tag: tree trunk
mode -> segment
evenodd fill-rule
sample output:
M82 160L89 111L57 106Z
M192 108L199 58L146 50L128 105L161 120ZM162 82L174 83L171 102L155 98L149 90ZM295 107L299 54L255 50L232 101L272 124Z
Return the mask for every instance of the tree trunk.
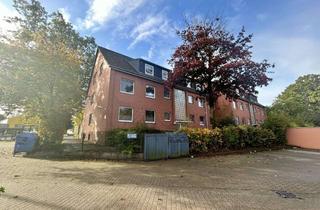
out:
M213 94L209 94L208 98L208 102L210 109L210 120L212 127L212 128L216 127L215 111L214 111L217 100L217 97L214 95Z

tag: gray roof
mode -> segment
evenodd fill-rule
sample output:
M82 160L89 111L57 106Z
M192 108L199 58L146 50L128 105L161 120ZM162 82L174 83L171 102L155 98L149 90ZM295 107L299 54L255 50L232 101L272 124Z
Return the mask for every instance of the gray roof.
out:
M118 71L136 76L152 81L157 82L162 84L165 82L157 77L153 77L145 74L139 71L139 60L146 61L146 60L140 58L136 59L127 56L116 52L105 48L100 46L99 45L98 49L102 54L109 65L112 69ZM263 105L257 102L249 100L243 97L238 98L240 99L260 106L264 106ZM196 93L197 92L193 89L186 87L180 86L176 86L180 89L181 89ZM149 61L146 62L151 63L165 69L167 69Z
M154 77L146 75L139 71L139 60L142 60L140 59L135 59L124 55L105 48L99 46L98 48L111 68L118 71L130 74L136 76L141 77L145 79L161 83L164 83L161 79Z

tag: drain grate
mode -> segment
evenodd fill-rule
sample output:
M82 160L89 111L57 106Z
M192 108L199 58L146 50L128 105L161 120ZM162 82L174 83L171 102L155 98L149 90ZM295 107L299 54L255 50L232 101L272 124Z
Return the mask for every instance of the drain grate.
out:
M299 197L298 197L293 193L285 191L273 191L281 197L284 198L299 199L303 199Z

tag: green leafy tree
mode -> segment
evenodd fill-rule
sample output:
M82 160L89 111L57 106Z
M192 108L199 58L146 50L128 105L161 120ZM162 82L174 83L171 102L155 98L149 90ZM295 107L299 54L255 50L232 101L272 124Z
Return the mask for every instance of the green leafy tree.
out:
M320 74L311 74L309 75L301 76L296 80L294 84L289 85L277 98L273 104L271 108L271 112L278 113L283 113L287 115L291 118L296 122L298 126L309 126L311 125L320 126Z
M81 103L84 98L90 75L91 68L94 62L95 50L96 45L94 39L89 37L81 37L73 28L71 24L66 22L63 17L59 12L55 12L49 15L37 0L28 1L22 0L14 0L14 7L19 14L19 17L9 17L7 21L18 26L18 30L9 35L3 35L0 44L0 106L6 107L11 111L15 109L23 110L24 115L39 118L39 132L40 136L44 141L53 143L61 141L66 128L70 120L72 115L81 109Z

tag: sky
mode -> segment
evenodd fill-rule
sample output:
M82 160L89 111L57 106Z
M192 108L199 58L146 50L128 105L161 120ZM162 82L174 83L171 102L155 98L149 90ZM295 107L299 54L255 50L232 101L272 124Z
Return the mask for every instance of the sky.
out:
M255 61L261 61L266 58L270 63L274 63L275 67L269 75L273 80L268 87L259 88L258 101L265 105L271 105L274 100L287 86L295 81L299 76L312 73L320 74L320 0L174 0L67 0L40 0L41 4L50 12L59 10L64 16L82 35L93 36L99 45L135 58L143 58L168 68L168 60L176 47L180 42L175 30L183 29L186 19L223 17L226 23L227 29L233 33L237 33L244 26L247 32L253 35L253 57ZM12 0L0 0L0 16L11 16L17 14L12 8ZM0 31L5 31L13 28L0 19Z

